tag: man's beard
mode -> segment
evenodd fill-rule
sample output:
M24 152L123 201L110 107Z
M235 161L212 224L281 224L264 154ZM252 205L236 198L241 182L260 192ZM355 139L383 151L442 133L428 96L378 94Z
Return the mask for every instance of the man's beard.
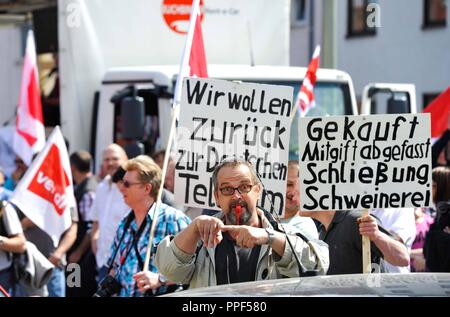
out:
M249 210L246 201L242 199L238 199L230 202L228 210L228 212L225 216L227 224L228 225L247 225L252 215L252 210ZM237 218L236 207L238 204L242 207L241 208L239 216L239 222Z
M292 194L288 194L286 197L286 204L285 211L290 214L297 213L300 209L300 204L297 204L299 205L293 203L292 200L294 197L294 195ZM288 203L290 203L290 206L288 206Z
M287 205L285 209L287 213L292 214L298 212L300 209L300 205L296 205L292 204L292 205L288 207Z

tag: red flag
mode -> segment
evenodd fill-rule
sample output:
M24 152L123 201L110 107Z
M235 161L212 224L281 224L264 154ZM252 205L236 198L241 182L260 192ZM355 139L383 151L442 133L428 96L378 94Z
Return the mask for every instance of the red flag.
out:
M203 38L201 24L200 11L198 8L198 14L195 20L195 25L190 54L189 60L190 76L194 76L202 78L208 78L207 70L207 66Z
M432 138L438 138L449 128L448 124L450 111L450 87L448 87L447 90L442 93L431 102L423 111L425 113L431 113L431 134Z
M303 117L309 109L315 106L313 89L316 82L316 73L319 66L320 56L320 46L317 46L315 50L311 61L309 65L304 79L301 87L297 96L297 104L299 108L301 117Z
M53 131L43 149L33 162L15 189L11 201L16 204L29 219L40 228L49 234L57 246L61 234L71 226L71 220L70 209L75 207L76 204L73 192L72 178L69 158L64 140L59 128L57 126Z
M16 119L16 130L14 135L13 148L16 154L28 165L31 164L32 156L43 148L45 144L45 134L42 111L42 107L40 95L35 44L33 33L30 29L27 36L26 50L24 60L19 100Z
M201 22L200 0L193 0L189 28L187 36L180 69L175 88L174 97L174 104L179 104L181 97L181 88L183 77L192 76L204 78L208 77L207 70L207 65L202 33Z

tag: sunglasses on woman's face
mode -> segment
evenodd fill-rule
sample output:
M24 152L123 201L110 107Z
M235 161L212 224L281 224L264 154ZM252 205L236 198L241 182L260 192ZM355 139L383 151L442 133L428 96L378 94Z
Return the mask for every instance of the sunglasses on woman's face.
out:
M138 182L133 183L126 180L123 180L122 183L125 188L129 188L134 185L140 185L144 183Z

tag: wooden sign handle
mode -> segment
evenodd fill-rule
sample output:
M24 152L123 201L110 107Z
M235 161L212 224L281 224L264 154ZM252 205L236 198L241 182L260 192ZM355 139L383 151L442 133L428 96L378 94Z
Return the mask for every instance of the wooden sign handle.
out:
M371 257L370 240L368 237L363 235L362 238L362 254L363 272L361 273L366 273L370 274L371 272ZM369 215L369 211L370 210L367 209L363 210L362 217L365 217Z

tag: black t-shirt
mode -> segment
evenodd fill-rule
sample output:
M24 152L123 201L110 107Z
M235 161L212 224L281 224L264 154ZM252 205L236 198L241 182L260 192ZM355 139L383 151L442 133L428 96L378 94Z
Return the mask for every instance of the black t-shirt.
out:
M362 237L359 231L359 226L356 220L362 216L362 212L358 211L337 211L327 232L323 226L320 227L319 238L329 245L329 252L330 264L327 275L363 273L362 256ZM381 264L382 252L371 242L371 263L375 263L380 266L382 271L384 271ZM386 230L380 227L380 231L389 234ZM379 225L380 223L377 218Z
M216 281L218 286L219 285L252 281L256 281L256 270L261 247L259 244L253 248L241 248L237 247L234 240L230 237L228 233L224 233L222 241L217 246L215 250Z

